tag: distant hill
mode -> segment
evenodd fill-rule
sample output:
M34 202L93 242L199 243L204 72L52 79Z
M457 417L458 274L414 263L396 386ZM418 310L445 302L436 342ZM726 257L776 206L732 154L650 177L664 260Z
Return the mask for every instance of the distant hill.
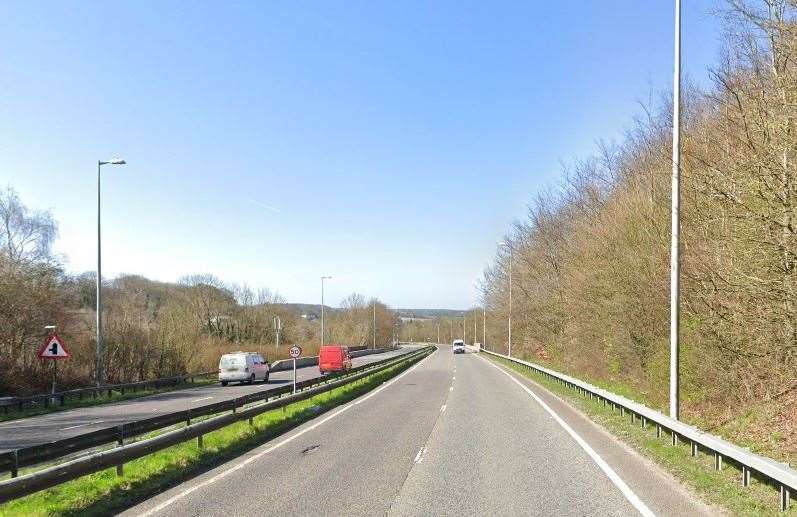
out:
M401 318L421 319L452 318L459 318L463 317L466 311L449 309L396 309L396 311Z
M448 318L461 318L466 312L462 310L444 309L393 309L398 313L399 317L407 319L425 319ZM315 317L320 317L321 311L321 304L291 303L283 303L282 306L287 308L300 314L304 314ZM340 311L342 309L326 306L324 310L331 313Z

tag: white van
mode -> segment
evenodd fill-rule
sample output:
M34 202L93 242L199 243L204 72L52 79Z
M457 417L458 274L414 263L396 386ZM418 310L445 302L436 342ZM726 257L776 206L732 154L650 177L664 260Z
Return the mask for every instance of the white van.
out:
M453 345L452 346L454 355L455 354L460 353L464 353L466 352L464 340L458 339L453 341Z
M222 355L219 364L219 380L224 387L230 382L252 383L259 380L264 382L268 382L269 376L269 364L261 355L253 352L239 352L241 351Z

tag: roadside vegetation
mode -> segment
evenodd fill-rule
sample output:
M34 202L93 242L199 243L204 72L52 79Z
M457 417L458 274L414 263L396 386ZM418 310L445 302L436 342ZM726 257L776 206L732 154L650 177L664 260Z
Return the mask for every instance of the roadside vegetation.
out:
M682 420L775 459L797 463L797 134L797 1L729 0L715 15L725 20L725 50L712 74L713 87L688 87L683 106L681 372ZM527 216L513 225L505 238L512 251L512 354L537 362L665 411L668 401L671 106L669 93L645 108L621 142L601 143L598 154L567 166L560 184L540 194L529 204ZM493 264L486 269L481 287L487 311L487 342L490 349L507 353L509 249L500 248ZM478 318L481 339L481 310L467 315Z
M137 275L123 275L103 283L105 355L104 383L132 382L211 370L217 367L220 354L237 350L250 350L265 353L270 361L287 357L290 345L302 345L305 355L316 355L320 339L320 323L312 313L305 318L301 312L286 304L279 294L267 288L255 290L246 285L229 284L210 274L186 275L176 283L156 282ZM60 390L92 385L95 353L96 273L68 274L62 266L63 258L52 253L52 245L57 236L57 223L49 212L32 210L26 206L11 187L0 188L0 396L47 392L52 363L39 360L36 354L46 335L45 325L56 325L58 333L66 342L73 358L59 363L58 376ZM391 342L397 317L386 305L355 293L343 300L341 308L327 312L327 340L354 346L373 345L373 307L376 306L377 344L384 345ZM280 348L276 348L275 316L281 318Z
M106 515L118 512L253 449L326 411L362 395L410 367L417 360L405 362L328 392L255 417L252 425L246 422L239 422L204 436L203 448L199 448L195 440L177 445L125 464L123 476L117 476L114 468L91 474L0 506L0 516L78 516Z
M746 516L780 516L797 515L797 506L792 505L788 512L780 512L778 508L779 491L754 477L749 487L741 486L741 470L731 462L725 461L722 471L715 470L713 456L701 451L696 458L691 457L690 445L680 441L678 446L672 446L669 434L663 432L661 437L656 438L655 425L644 429L639 422L632 423L628 415L622 417L619 411L614 411L608 406L604 406L597 400L582 396L577 392L509 361L484 355L489 359L521 374L555 394L579 410L608 431L663 467L706 501L735 515Z

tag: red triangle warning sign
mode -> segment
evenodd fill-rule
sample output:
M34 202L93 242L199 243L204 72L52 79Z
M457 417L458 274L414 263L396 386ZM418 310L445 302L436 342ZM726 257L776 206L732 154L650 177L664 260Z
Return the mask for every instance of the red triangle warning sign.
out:
M60 337L53 332L45 341L39 350L38 357L44 359L64 359L70 357L70 353L69 353Z

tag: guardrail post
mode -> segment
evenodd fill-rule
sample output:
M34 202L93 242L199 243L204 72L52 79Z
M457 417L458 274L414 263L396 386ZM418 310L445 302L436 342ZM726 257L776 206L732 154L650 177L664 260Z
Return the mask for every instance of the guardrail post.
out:
M187 411L186 427L191 425L191 410L190 407Z
M118 432L119 432L117 444L121 448L124 444L124 428L122 424L118 428ZM124 476L124 465L125 464L121 463L116 466L116 472L117 476Z
M248 420L248 422L250 426L254 426L254 423L253 416L250 416Z
M715 470L722 470L723 460L723 458L721 454L717 452L714 452L714 462Z
M625 408L624 406L620 406L620 408L621 416L625 417Z
M747 467L743 465L742 468L742 483L743 487L749 487L750 485L750 469Z
M634 424L636 420L636 414L633 412L631 412L631 423Z
M656 426L656 437L659 438L661 437L661 427L658 423Z
M698 454L698 446L697 442L693 441L691 441L691 455L692 457L696 457Z
M203 434L202 436L201 434L197 436L197 445L199 449L202 449L203 447Z
M780 485L780 510L784 512L788 510L790 505L790 489L785 485Z
M671 432L671 436L672 440L671 441L673 446L677 446L678 444L678 437L677 433L673 430Z
M65 395L61 395L60 398L60 405L63 406L65 405Z
M647 428L648 421L646 417L643 416L641 419L642 421L642 428L645 429Z
M12 478L16 478L18 475L18 451L14 450L12 454L11 476Z

